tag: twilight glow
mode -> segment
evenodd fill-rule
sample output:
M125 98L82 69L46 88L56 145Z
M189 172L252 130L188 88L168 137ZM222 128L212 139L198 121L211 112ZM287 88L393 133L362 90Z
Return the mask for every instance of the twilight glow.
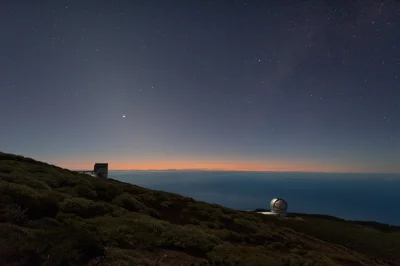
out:
M162 1L55 1L42 4L31 1L7 1L7 8L0 8L0 67L2 71L0 81L0 150L31 157L71 169L91 169L94 162L108 162L111 169L208 169L262 171L357 172L400 173L400 90L400 30L399 3L393 0L377 7L374 1L341 1L337 2L305 1L176 1L172 2Z

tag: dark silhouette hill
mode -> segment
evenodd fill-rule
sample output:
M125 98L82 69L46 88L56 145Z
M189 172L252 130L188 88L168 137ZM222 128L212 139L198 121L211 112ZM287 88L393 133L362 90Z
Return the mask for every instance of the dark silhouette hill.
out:
M400 265L400 231L398 227L369 222L347 221L330 216L298 214L285 218L267 216L252 212L239 211L195 200L172 193L152 190L110 179L99 179L20 156L0 153L0 265L272 265L366 265Z

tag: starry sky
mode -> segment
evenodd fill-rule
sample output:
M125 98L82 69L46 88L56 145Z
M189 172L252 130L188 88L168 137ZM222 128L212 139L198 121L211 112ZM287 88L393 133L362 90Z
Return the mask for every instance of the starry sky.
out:
M0 9L0 151L24 155L70 169L92 169L93 162L108 162L111 169L216 169L239 170L400 173L400 1L316 1L164 0L113 1L109 0L44 1L1 0Z

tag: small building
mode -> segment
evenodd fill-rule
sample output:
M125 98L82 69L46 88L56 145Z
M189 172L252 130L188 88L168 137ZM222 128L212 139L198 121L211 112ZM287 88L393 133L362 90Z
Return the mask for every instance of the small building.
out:
M287 209L288 205L286 201L283 199L279 198L275 198L271 200L270 205L270 211L268 212L259 212L259 213L267 215L284 216L288 215L287 214Z
M93 172L96 177L103 178L108 178L108 163L95 163Z

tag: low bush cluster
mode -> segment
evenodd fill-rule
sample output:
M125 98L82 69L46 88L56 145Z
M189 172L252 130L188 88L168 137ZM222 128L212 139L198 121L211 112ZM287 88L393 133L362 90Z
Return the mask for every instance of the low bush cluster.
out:
M90 218L92 217L104 215L108 213L112 210L112 207L106 203L102 202L93 202L93 201L82 198L70 198L61 203L61 211L65 213L67 213L74 214L83 218Z
M201 202L172 193L151 190L110 179L98 179L19 156L0 153L0 265L173 265L288 265L292 266L339 265L396 265L400 260L400 228L372 223L350 222L327 216L298 215L294 218L279 219L250 212L237 211L212 204Z
M114 204L124 208L130 211L135 212L142 212L147 213L148 211L147 207L146 206L131 195L127 193L123 193L120 195L116 196L112 202Z

